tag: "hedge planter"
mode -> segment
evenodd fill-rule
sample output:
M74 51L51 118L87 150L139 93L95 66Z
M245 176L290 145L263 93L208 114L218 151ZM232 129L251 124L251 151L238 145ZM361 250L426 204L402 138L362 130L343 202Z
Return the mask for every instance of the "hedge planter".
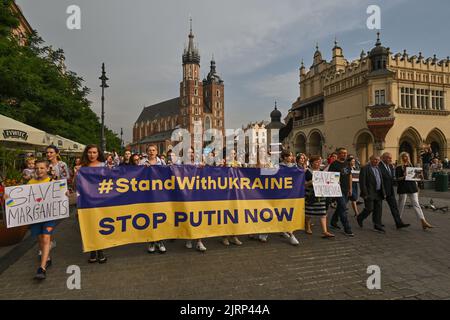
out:
M12 228L7 229L5 224L3 220L0 220L0 247L3 247L13 245L18 243L22 241L28 229L28 226L23 226Z

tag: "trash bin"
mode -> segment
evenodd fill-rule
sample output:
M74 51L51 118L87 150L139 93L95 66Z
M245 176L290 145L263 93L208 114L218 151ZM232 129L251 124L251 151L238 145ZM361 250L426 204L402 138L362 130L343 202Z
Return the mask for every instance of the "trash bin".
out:
M442 172L436 175L435 186L435 190L439 192L444 192L448 191L449 182L448 179L448 174L444 172Z

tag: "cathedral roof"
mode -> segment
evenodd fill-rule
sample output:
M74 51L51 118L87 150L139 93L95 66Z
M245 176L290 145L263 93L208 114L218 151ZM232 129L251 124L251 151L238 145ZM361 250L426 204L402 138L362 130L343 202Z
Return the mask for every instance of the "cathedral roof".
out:
M171 129L166 131L153 134L146 137L141 140L140 143L151 143L163 141L167 140L171 140L172 132L176 129Z
M180 98L178 97L173 99L167 100L144 108L136 122L151 121L155 119L178 115L180 110L179 106L179 102Z

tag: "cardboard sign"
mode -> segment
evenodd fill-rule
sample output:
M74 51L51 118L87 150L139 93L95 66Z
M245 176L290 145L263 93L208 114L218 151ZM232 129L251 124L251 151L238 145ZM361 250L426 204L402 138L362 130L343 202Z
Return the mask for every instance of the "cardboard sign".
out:
M5 217L7 224L7 228L11 228L26 225L61 219L69 217L69 200L66 195L67 189L67 180L62 180L54 181L38 184L31 184L8 187L4 189L7 196L5 203Z
M423 168L415 167L406 167L406 175L405 180L408 181L422 181L423 179Z
M313 182L314 192L316 197L342 197L342 193L339 181L340 181L340 173L335 172L313 171Z

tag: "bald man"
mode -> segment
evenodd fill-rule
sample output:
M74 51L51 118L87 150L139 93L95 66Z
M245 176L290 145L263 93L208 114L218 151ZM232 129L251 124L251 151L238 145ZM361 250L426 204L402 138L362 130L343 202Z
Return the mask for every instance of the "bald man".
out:
M363 221L371 214L373 215L372 219L374 224L374 230L381 233L385 233L381 222L382 210L382 201L384 197L384 187L381 174L378 165L380 161L380 156L371 155L369 163L361 169L359 179L361 194L361 196L364 200L365 207L361 213L357 217L357 221L360 227L363 227Z
M394 189L395 177L395 169L392 163L392 153L386 152L381 156L381 160L378 166L382 175L385 193L385 199L389 206L392 215L396 225L397 229L405 228L410 226L410 224L405 224L401 219L398 208Z

